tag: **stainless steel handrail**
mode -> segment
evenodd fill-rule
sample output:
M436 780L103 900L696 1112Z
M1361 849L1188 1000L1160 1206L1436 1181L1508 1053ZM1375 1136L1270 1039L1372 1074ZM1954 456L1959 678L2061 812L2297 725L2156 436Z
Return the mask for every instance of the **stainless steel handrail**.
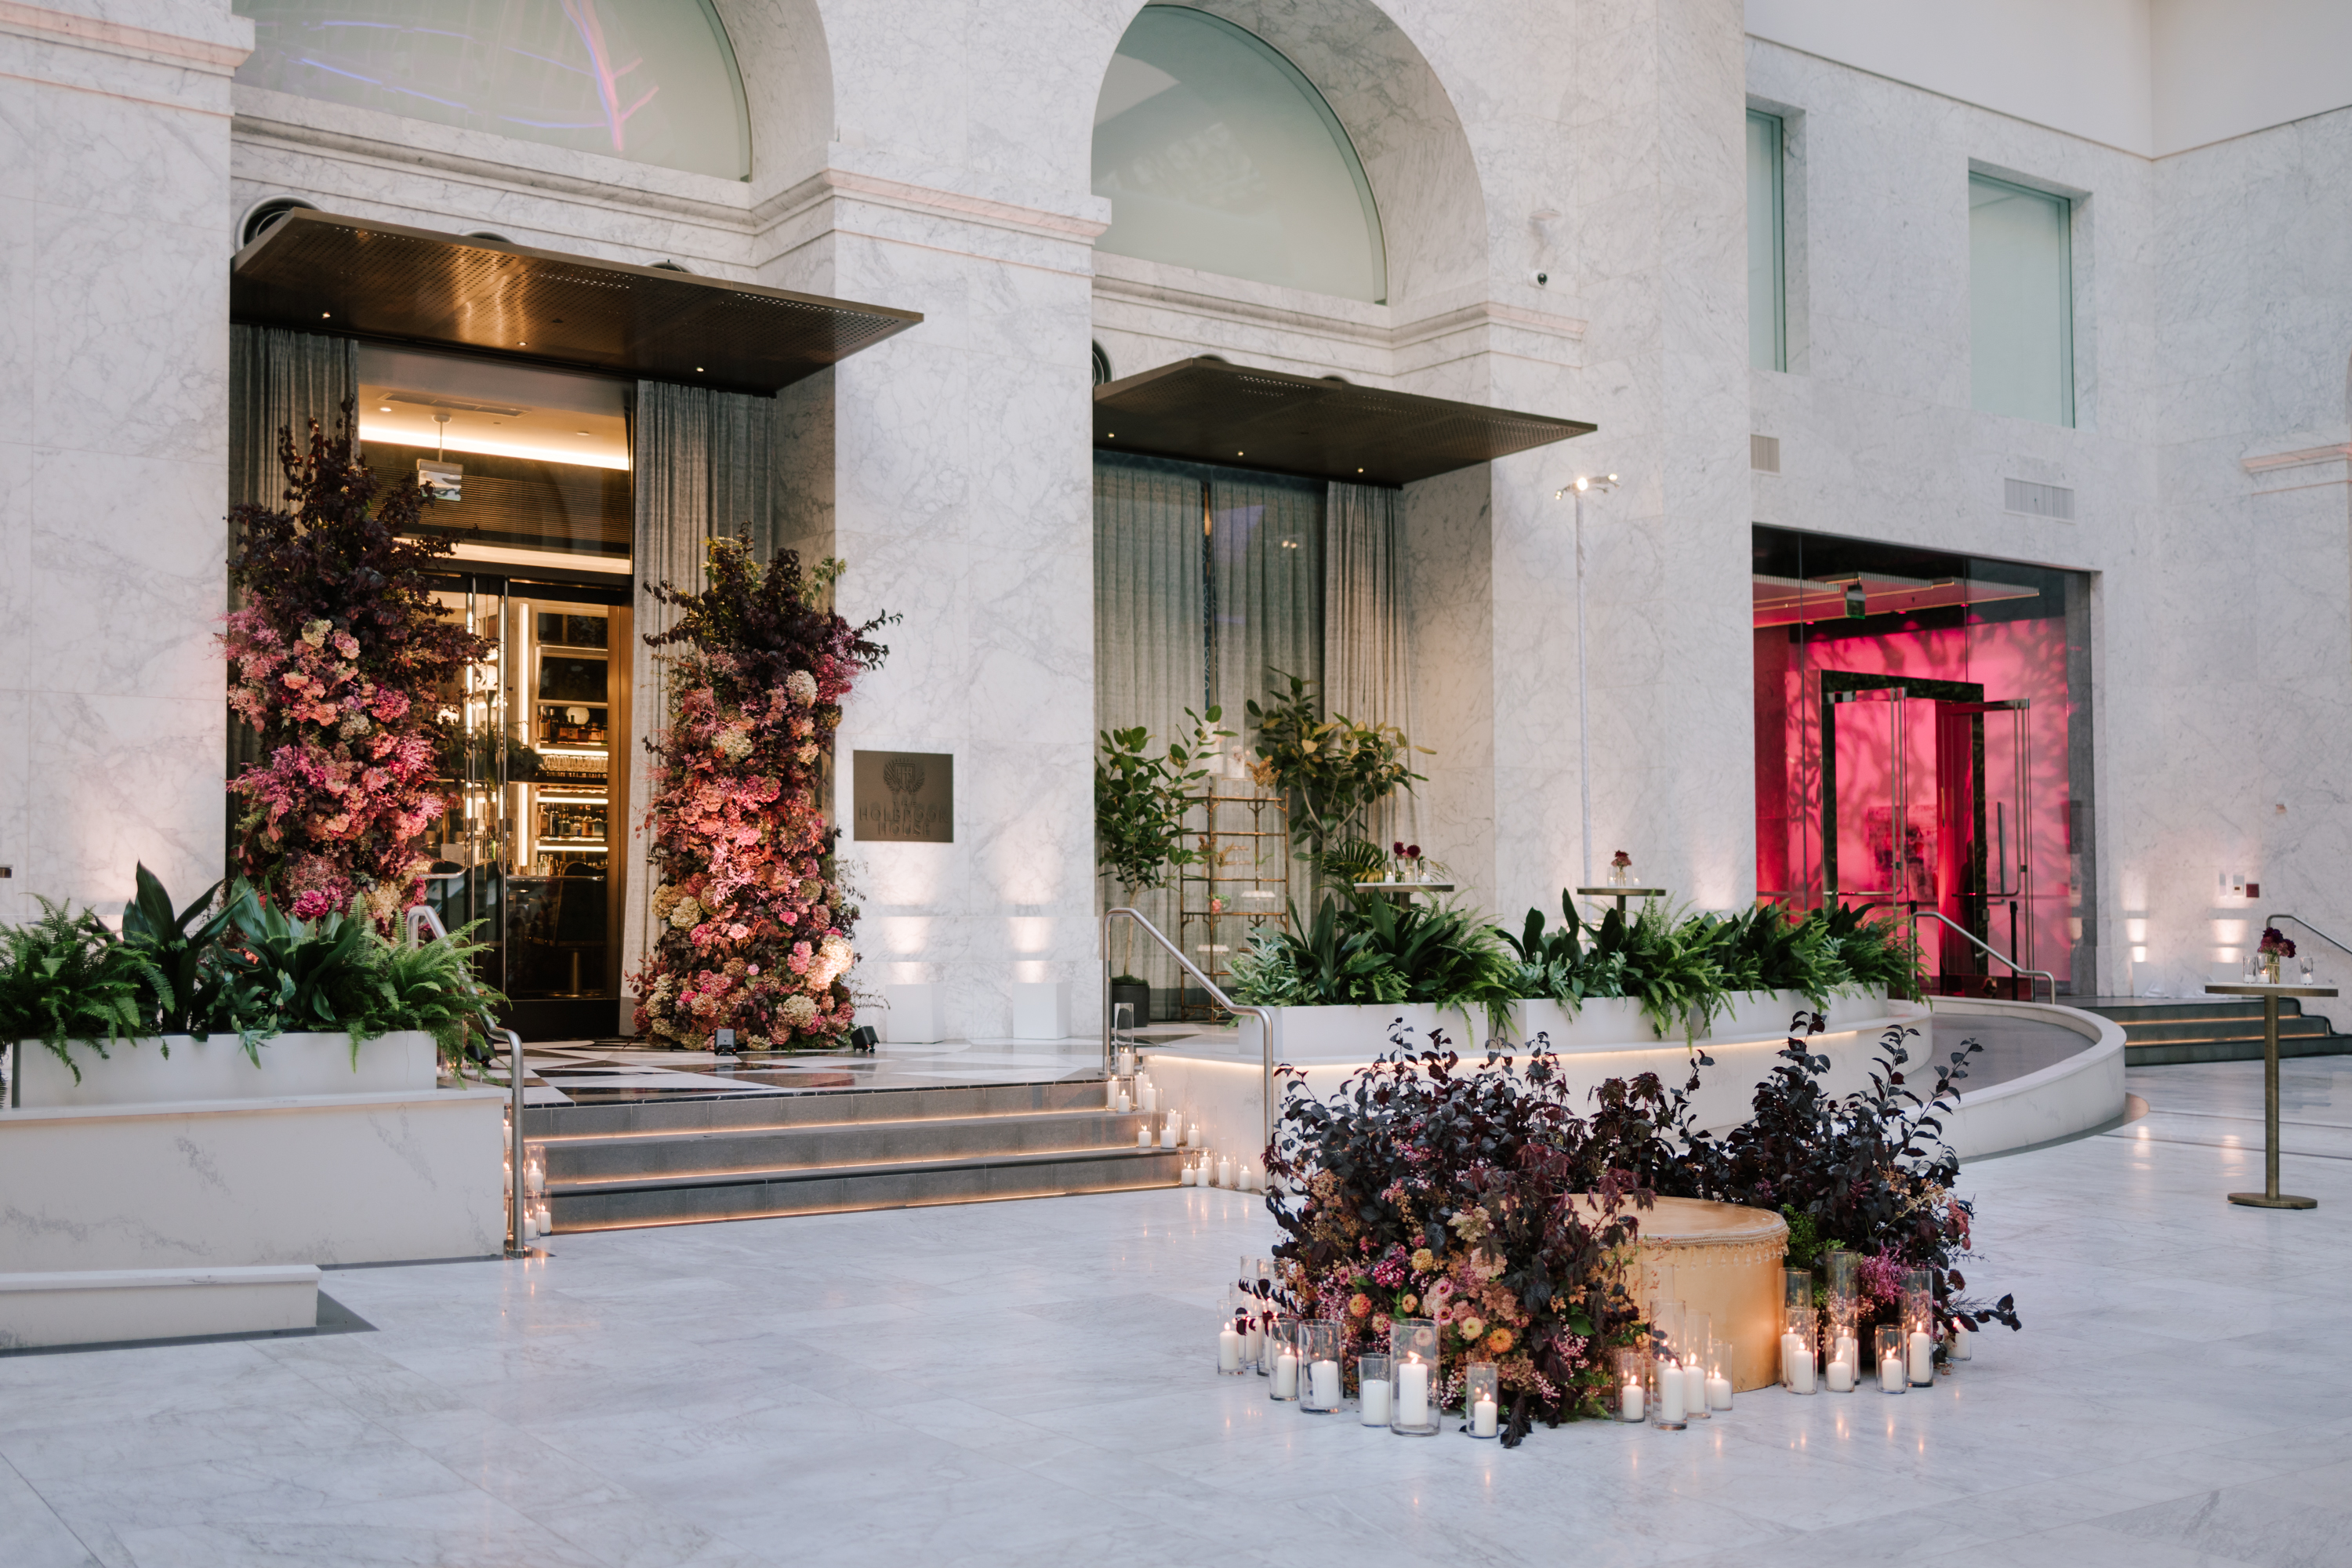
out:
M2045 970L2026 968L1937 911L1925 909L1914 909L1911 920L1933 919L1956 932L1991 957L2008 965L2016 975L2038 976L2049 982L2051 1004L2054 1005L2057 994L2054 974Z
M419 945L419 927L429 928L436 939L446 939L448 932L445 923L436 911L427 905L420 904L408 909L404 915L404 939L411 947Z
M2273 925L2282 921L2296 924L2317 937L2348 954L2352 954L2352 948L2299 917L2290 914L2278 914L2264 916L2265 926Z
M511 1173L508 1207L509 1233L504 1255L509 1258L529 1257L523 1211L527 1201L527 1169L524 1159L523 1111L525 1067L523 1045L515 1030L500 1028L493 1031L505 1037L509 1048L510 1100L509 1112L509 1158Z
M1113 1072L1111 1007L1109 998L1112 966L1110 957L1110 934L1113 919L1123 916L1132 921L1202 986L1213 1001L1229 1014L1251 1014L1260 1021L1262 1053L1262 1131L1265 1146L1272 1145L1274 1118L1272 1068L1273 1011L1265 1006L1235 1004L1145 917L1129 906L1106 910L1102 925L1103 946L1102 1031L1104 1068L1108 1079Z

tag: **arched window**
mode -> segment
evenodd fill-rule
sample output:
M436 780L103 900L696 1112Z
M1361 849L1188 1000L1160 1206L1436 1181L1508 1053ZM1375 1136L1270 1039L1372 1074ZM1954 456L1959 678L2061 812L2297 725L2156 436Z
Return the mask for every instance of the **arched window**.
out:
M234 11L255 21L256 48L235 76L238 83L667 167L737 179L750 173L749 121L732 49L709 0L235 0Z
M1370 188L1348 136L1319 93L1286 59L1252 34L1199 10L1152 4L1140 12L1118 46L1097 101L1093 139L1093 191L1114 204L1111 227L1096 241L1102 251L1373 302L1386 297L1384 251Z

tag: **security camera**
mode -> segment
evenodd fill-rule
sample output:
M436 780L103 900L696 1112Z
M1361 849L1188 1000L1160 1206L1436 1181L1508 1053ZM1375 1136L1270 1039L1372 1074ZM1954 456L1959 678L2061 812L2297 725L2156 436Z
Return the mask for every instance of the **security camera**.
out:
M1549 283L1549 272L1542 270L1536 270L1531 275L1531 282L1538 287L1546 287Z

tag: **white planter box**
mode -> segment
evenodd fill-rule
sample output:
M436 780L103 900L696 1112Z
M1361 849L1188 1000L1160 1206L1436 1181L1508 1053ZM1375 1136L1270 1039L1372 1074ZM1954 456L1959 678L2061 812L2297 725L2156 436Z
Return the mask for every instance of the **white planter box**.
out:
M1016 982L1013 984L1013 1037L1020 1039L1060 1040L1070 1037L1070 988L1067 981Z
M869 1021L877 1025L881 1041L896 1044L926 1044L941 1042L948 1038L945 1016L945 986L935 983L887 984L882 988L887 1005Z
M397 1031L361 1043L354 1069L350 1040L345 1034L292 1033L276 1036L261 1044L257 1069L234 1035L216 1033L204 1042L182 1036L108 1046L106 1058L79 1045L68 1046L81 1079L39 1040L20 1042L15 1056L21 1079L16 1099L23 1109L205 1102L352 1094L431 1092L436 1085L436 1052L432 1037L421 1031Z
M305 1264L245 1268L142 1269L0 1275L0 1350L298 1330L316 1325L319 1268Z

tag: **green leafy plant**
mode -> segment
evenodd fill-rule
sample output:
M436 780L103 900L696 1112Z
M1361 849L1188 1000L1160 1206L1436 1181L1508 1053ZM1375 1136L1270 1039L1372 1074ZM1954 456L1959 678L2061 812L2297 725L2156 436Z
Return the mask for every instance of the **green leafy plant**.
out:
M122 941L140 960L149 992L146 1024L156 1036L185 1035L203 1040L215 1028L234 1028L244 1037L249 1056L268 1024L266 1011L254 1006L251 987L238 984L228 965L229 943L236 934L232 908L218 897L225 883L216 882L185 909L178 909L160 880L142 862L135 869L135 895L125 909L121 924Z
M1207 761L1231 732L1217 727L1222 710L1211 705L1203 716L1185 710L1192 727L1189 740L1173 742L1155 755L1148 728L1140 726L1101 732L1095 771L1096 831L1097 864L1121 885L1129 901L1138 890L1163 886L1170 870L1200 861L1202 852L1187 847L1184 816L1188 801L1207 774Z
M1835 942L1838 957L1858 987L1885 987L1890 996L1916 1000L1923 994L1921 977L1924 956L1906 923L1896 920L1873 921L1864 909L1840 903L1835 909L1816 912L1824 924L1829 940Z
M1478 1008L1498 1033L1506 1024L1516 970L1501 934L1461 909L1394 901L1379 895L1326 896L1310 924L1291 910L1290 930L1260 927L1233 965L1235 1000L1266 1006L1423 1003L1466 1012Z
M472 934L484 922L477 921L457 931L412 946L403 943L383 943L377 957L388 1005L382 1020L387 1029L417 1029L432 1034L441 1055L461 1076L467 1061L486 1061L497 1008L508 1002L503 994L479 981L476 971L477 958L488 948ZM478 1034L484 1048L469 1050L469 1038Z
M387 1030L399 1016L399 1000L383 971L384 943L365 914L328 913L310 921L289 915L241 884L230 905L238 940L232 960L232 983L245 988L248 1005L268 1008L274 1031L344 1032L349 1037L354 1068L361 1043ZM247 1055L258 1065L253 1037L245 1039Z
M43 914L32 923L0 929L0 1040L40 1040L80 1081L81 1070L68 1048L70 1043L85 1045L106 1059L108 1044L134 1040L150 1032L147 963L133 948L121 942L91 910L73 911L41 898Z
M1347 842L1366 838L1366 819L1370 808L1398 790L1424 780L1409 766L1410 752L1430 749L1412 746L1402 731L1391 724L1360 724L1339 714L1325 718L1316 683L1275 668L1269 672L1287 683L1287 695L1271 695L1266 703L1247 702L1246 716L1264 776L1283 795L1297 857L1337 879L1349 880ZM1340 858L1327 866L1335 840L1340 841Z

